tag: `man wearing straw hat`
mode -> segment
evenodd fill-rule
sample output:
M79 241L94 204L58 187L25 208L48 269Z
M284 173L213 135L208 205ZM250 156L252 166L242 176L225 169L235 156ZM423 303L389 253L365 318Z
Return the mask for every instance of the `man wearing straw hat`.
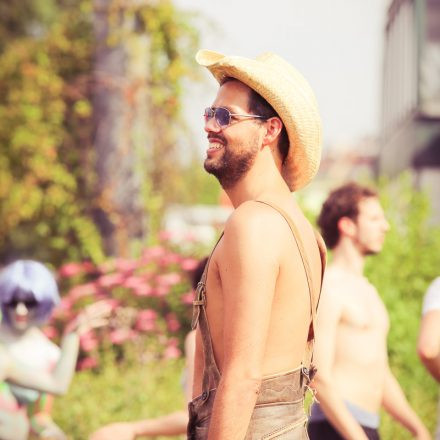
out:
M306 417L303 406L304 393L314 371L311 365L314 323L325 259L325 248L294 200L291 193L307 184L315 175L320 161L321 127L315 97L306 80L288 63L274 54L268 53L254 59L235 56L226 56L202 49L196 56L198 63L208 69L219 83L218 95L204 113L208 145L204 166L207 171L217 177L235 208L207 264L194 301L193 327L197 327L197 334L193 399L189 406L188 439L306 439Z

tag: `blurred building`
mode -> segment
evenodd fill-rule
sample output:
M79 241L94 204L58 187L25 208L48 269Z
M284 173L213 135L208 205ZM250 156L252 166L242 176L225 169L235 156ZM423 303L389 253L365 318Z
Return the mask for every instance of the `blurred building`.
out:
M440 35L440 0L392 0L389 5L385 30L382 117L382 138L377 171L392 177L405 169L410 169L414 174L416 185L430 192L436 217L440 219Z

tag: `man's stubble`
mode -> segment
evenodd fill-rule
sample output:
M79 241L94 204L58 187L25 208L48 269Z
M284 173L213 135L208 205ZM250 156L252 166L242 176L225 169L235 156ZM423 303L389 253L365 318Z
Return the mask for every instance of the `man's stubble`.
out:
M247 145L239 145L235 148L229 148L229 144L224 138L220 138L224 144L221 157L215 158L207 158L204 163L205 170L216 177L223 188L226 189L232 188L243 177L244 177L254 164L259 150L258 138L256 137L250 140Z

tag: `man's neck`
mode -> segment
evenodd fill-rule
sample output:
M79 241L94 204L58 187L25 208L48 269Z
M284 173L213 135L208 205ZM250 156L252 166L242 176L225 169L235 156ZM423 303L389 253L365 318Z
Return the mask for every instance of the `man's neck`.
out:
M337 245L333 250L332 266L339 268L358 276L363 276L364 267L365 261L365 256L361 254L357 248L353 246L350 242L342 242Z
M235 209L241 204L249 200L265 200L270 199L272 195L276 194L278 196L283 195L290 196L290 192L284 180L272 159L270 160L257 160L252 168L231 188L224 188Z

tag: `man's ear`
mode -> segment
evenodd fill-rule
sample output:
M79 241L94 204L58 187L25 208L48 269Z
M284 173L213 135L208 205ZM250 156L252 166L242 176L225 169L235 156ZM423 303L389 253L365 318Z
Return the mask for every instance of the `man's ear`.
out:
M270 145L274 143L277 139L279 136L281 132L283 127L283 123L281 121L278 117L273 117L268 119L265 123L266 129L266 134L264 135L263 142L263 146Z
M350 218L344 216L339 219L337 224L338 228L338 230L341 236L344 235L351 237L353 237L356 233L356 225L354 221Z

